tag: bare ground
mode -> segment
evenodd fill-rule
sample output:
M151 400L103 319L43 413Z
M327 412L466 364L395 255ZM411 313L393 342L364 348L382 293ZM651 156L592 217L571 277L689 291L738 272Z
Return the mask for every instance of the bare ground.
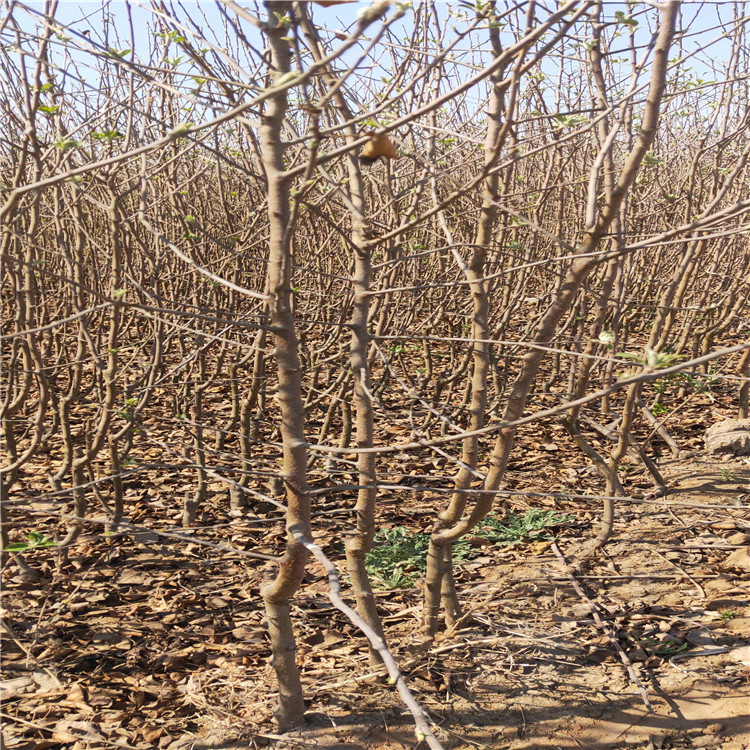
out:
M699 456L660 463L671 494L619 505L615 535L604 551L588 554L599 504L546 499L540 505L576 513L576 520L557 531L555 540L506 548L475 538L476 556L463 565L457 578L467 617L431 645L419 641L418 590L382 591L379 596L391 645L445 748L571 748L714 748L740 750L750 747L750 461L739 458L721 462ZM42 577L31 580L9 564L3 594L3 738L6 749L97 748L321 747L372 750L413 748L417 745L408 715L391 688L371 672L362 636L327 602L324 572L313 566L296 605L302 670L310 705L308 724L281 737L272 724L273 682L259 596L264 566L246 558L232 559L199 545L178 543L152 535L123 536L107 541L94 533L58 571L51 550L33 552ZM235 548L270 551L282 536L282 529L226 516L213 519ZM386 516L427 529L430 516L407 502L399 510L384 508ZM335 552L337 510L330 509L318 537ZM161 501L157 493L140 515L145 519Z

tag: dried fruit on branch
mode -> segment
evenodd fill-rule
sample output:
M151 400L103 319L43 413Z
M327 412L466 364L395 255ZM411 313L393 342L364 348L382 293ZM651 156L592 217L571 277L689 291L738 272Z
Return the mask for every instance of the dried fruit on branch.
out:
M373 132L370 135L370 139L365 145L360 155L360 161L365 164L371 164L381 157L390 159L394 159L398 157L398 153L395 146L386 134L377 134Z

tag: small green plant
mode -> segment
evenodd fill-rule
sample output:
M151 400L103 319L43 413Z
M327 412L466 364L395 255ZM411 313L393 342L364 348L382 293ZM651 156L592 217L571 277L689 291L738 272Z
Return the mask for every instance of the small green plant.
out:
M413 534L405 527L400 526L378 532L375 537L375 547L366 556L366 569L375 582L388 589L399 588L411 586L426 568L426 555L429 543L429 535L422 533Z
M137 398L132 397L125 400L125 408L117 412L117 416L127 421L134 421L133 409L137 406L138 402Z
M60 105L38 105L37 110L45 115L49 116L61 113L60 112Z
M426 570L426 558L429 545L429 535L425 533L413 533L405 527L400 526L380 531L375 537L375 547L366 556L365 567L376 584L388 589L408 587L414 584L420 574ZM489 515L477 528L477 534L497 545L511 546L524 542L536 542L552 538L546 529L573 520L573 516L561 515L549 510L533 509L521 514L509 511L507 518L503 521ZM467 539L461 539L453 546L453 562L459 562L470 558L475 551Z
M185 37L177 30L156 33L155 32L153 36L161 38L168 41L178 43L186 41L186 37Z
M8 545L4 551L9 552L17 552L28 551L39 548L48 547L53 547L57 546L57 542L48 538L43 532L30 532L27 537L27 541L23 542L15 542Z
M557 128L575 127L576 126L588 122L588 118L583 115L569 115L557 114L552 117L552 125Z
M632 27L638 26L638 21L628 15L623 11L615 11L615 24L621 24Z
M722 480L727 481L734 481L736 478L732 471L726 468L722 468L719 473Z
M655 648L651 649L654 655L664 658L670 658L675 655L688 649L689 648L689 644L685 642L680 643L679 641L668 640Z
M710 393L713 386L719 383L719 378L710 376L701 378L700 377L696 377L689 373L684 373L680 372L674 374L675 379L682 381L699 393Z
M548 528L561 525L575 519L569 515L559 515L554 511L550 510L532 509L520 515L510 510L505 521L501 521L492 516L488 516L480 526L481 534L496 544L515 545L524 542L535 542L550 539L551 535L547 532Z
M79 141L73 139L61 138L53 144L58 148L63 151L80 148L83 144Z
M726 622L734 618L738 614L736 610L729 609L727 610L721 610L718 614L721 621Z
M99 132L93 132L91 135L92 138L99 141L112 141L126 137L117 129L107 129Z
M681 358L680 355L657 352L647 346L644 349L644 356L627 352L619 352L617 356L630 360L651 370L655 370L667 367Z

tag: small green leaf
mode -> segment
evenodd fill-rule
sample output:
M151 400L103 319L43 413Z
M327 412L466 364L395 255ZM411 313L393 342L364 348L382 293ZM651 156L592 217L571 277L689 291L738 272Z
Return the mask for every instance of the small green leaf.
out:
M53 144L61 150L65 151L68 150L81 147L83 144L79 141L71 139L60 139Z
M115 129L109 129L101 131L92 133L91 136L93 139L101 141L111 141L117 139L124 138L124 136L119 130Z
M24 551L31 550L42 547L53 547L57 546L57 542L49 538L42 532L32 532L28 534L26 542L15 542L8 545L5 549L5 551Z
M160 38L173 42L178 43L186 41L186 39L179 31L175 30L170 31L155 33L154 36Z
M622 11L615 11L615 23L622 24L633 28L638 26L638 21L633 18L629 15Z
M644 365L646 361L640 356L632 353L624 352L619 352L616 356L633 361L639 364Z
M171 130L169 134L170 137L177 137L182 136L188 134L192 126L192 123L180 123Z
M559 114L553 116L553 126L561 128L566 127L572 127L586 122L589 120L583 115L565 115Z

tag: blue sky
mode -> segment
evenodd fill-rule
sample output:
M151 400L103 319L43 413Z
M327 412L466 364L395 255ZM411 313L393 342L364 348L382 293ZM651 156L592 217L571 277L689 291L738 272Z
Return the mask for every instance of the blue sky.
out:
M734 9L741 6L737 2L682 2L682 26L685 33L685 44L688 51L704 45L720 36L722 24L726 25L731 22ZM73 30L98 32L102 29L103 6L112 19L116 30L128 36L126 0L61 0L56 16L59 21ZM347 30L355 21L358 10L370 4L368 0L357 1L326 8L311 3L314 18L319 25L332 29ZM182 0L174 7L186 9L209 35L213 26L216 33L216 41L221 41L224 31L219 27L220 15L214 0ZM130 9L139 42L146 43L146 26L154 19L151 10L131 1ZM631 5L634 17L640 20L640 30L647 31L657 13L644 2L636 2ZM461 11L461 2L433 2L444 22L451 24L456 22L448 18L449 10ZM628 8L624 2L605 2L605 14L611 18L619 11L627 14ZM710 59L719 61L728 48L726 44L712 47ZM22 4L40 13L44 7L42 0L31 0ZM254 13L259 4L244 1L238 3ZM243 26L250 37L256 34L243 22ZM498 7L502 8L506 3L498 1ZM409 24L409 13L403 23ZM17 13L17 18L22 19L22 13ZM144 0L143 6L149 6Z
M95 44L121 52L125 60L148 61L152 47L164 48L164 40L155 38L153 26L155 19L147 1L126 3L122 0L61 0L56 17L71 42L54 40L58 63L62 68L75 61L84 80L93 88L99 88L99 59L91 56L90 47ZM684 33L679 42L682 54L688 54L712 42L709 49L689 58L690 75L702 81L711 81L716 77L710 67L721 66L730 49L727 40L715 41L729 26L740 3L683 2L680 25ZM195 27L206 40L220 48L231 47L236 40L236 34L224 28L221 15L214 0L176 0L169 5L175 8L175 17L184 23L189 39ZM624 25L616 26L619 36L610 40L609 52L623 58L623 80L630 73L625 53L630 45L628 32L634 28L636 44L645 47L649 42L659 13L647 3L633 2L630 7L636 27ZM354 2L329 8L312 5L314 20L321 28L344 31L355 23L357 13L370 2ZM461 65L485 65L490 59L486 30L462 42L456 53L456 76L472 73L472 69ZM433 3L440 23L448 29L448 40L453 28L464 28L474 14L457 1ZM387 55L383 54L375 60L367 61L362 70L363 79L376 91L384 86L380 81L392 75ZM33 31L45 3L32 1L16 7L15 16L26 30ZM191 77L200 73L188 59L174 66L176 84L187 90L192 85ZM621 2L605 2L605 18L612 20L618 14L630 18L628 5ZM258 31L249 23L240 21L240 26L250 43L261 51L263 44ZM548 91L555 80L559 59L553 56L542 63L542 71L548 75ZM412 26L413 14L406 13L397 35L407 35ZM253 13L264 13L261 5L245 0L239 3ZM571 44L566 53L572 57L583 55ZM169 53L179 60L182 52L173 44ZM251 60L241 58L241 49L237 61L249 68ZM482 94L480 89L473 95L479 109ZM511 4L499 0L497 4L500 10ZM355 52L350 52L346 62L352 60ZM23 14L23 5L29 8L29 14ZM540 3L540 14L544 15L544 6ZM676 44L674 58L680 49Z

